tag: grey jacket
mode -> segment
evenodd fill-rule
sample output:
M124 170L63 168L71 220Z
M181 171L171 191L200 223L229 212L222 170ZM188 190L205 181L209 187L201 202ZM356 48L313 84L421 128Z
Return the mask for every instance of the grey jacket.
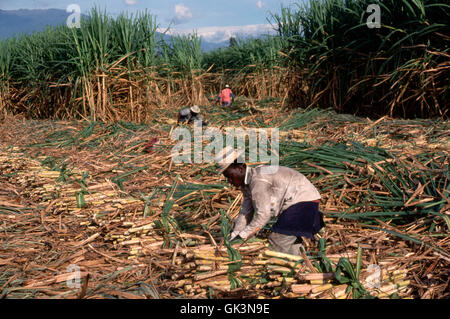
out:
M255 168L247 167L244 185L241 189L243 194L243 203L239 214L236 220L234 229L231 235L233 237L237 235L245 239L258 229L260 229L268 223L272 217L276 217L290 206L299 202L313 201L321 198L320 194L308 179L302 174L288 167L278 166L276 172L267 172L268 166L260 166Z

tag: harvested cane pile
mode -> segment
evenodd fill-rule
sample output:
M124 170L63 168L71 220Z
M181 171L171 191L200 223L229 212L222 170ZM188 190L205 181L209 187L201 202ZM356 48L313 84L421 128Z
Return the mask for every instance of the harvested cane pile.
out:
M193 297L206 296L213 291L217 292L216 297L227 296L231 290L234 297L273 298L333 298L344 299L351 298L351 290L346 280L341 278L337 279L335 272L319 273L305 254L305 258L271 251L262 243L256 242L242 246L237 249L241 258L238 262L242 263L241 268L230 275L229 267L230 263L226 249L218 249L211 245L206 245L193 249L184 249L178 253L184 257L184 272L181 280L179 273L172 275L172 281L165 283L179 289L178 293ZM403 298L408 296L412 289L408 287L410 281L405 279L408 269L398 269L394 266L379 274L379 284L375 285L368 281L360 288L369 296L381 298L396 295ZM341 264L349 259L336 254L326 257L333 261L341 260ZM360 279L366 279L373 273L369 271L361 271ZM301 264L305 263L310 267Z
M305 252L300 257L274 254L268 250L266 238L270 224L258 236L244 243L231 246L225 239L240 208L242 195L219 179L211 165L172 164L170 151L175 142L169 138L174 127L168 114L159 114L153 124L64 122L7 120L0 126L0 183L5 186L0 191L0 295L9 298L205 298L361 298L371 296L382 298L448 298L449 239L448 122L395 121L386 117L375 122L344 116L332 116L324 111L313 110L282 116L274 109L246 106L228 112L212 107L205 107L213 120L211 126L226 118L229 125L263 127L277 124L281 129L280 162L298 169L310 178L322 193L321 209L324 213L326 226L319 234L316 243L304 239ZM69 285L74 267L79 267L80 286Z

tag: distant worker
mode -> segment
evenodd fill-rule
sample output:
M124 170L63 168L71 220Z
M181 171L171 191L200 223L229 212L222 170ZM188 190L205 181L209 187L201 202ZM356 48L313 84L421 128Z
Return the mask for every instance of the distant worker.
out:
M227 106L225 107L231 106L231 105L234 101L234 95L228 84L227 84L223 90L221 92L217 100L218 103L221 103L222 106Z
M186 123L191 124L189 123L195 122L199 123L203 126L207 126L207 123L201 118L200 113L201 112L199 106L195 105L194 106L182 109L179 113L178 118L177 124L182 123Z
M241 154L231 147L226 147L217 155L216 160L219 174L223 174L227 178L228 182L236 187L240 187L243 195L243 203L230 237L230 242L239 239L247 240L252 237L265 226L273 218L278 219L272 228L272 232L269 236L269 242L272 250L293 255L301 255L301 236L313 239L315 234L324 226L323 216L319 209L319 200L321 196L316 188L304 175L293 169L287 167L262 165L254 168L237 161Z

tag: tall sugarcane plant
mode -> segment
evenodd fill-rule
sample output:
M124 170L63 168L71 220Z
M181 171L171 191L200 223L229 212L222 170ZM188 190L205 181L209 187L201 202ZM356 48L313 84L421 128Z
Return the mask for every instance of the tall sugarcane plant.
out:
M285 49L293 64L307 78L310 89L308 93L309 104L327 107L332 106L337 110L353 113L361 113L399 115L407 117L422 116L442 116L448 113L448 71L450 43L450 8L447 2L436 0L376 0L311 0L304 3L281 9L281 13L272 16L280 36L286 39L288 44ZM369 28L367 24L369 18L368 7L375 4L380 6L381 28ZM293 93L294 102L301 97Z
M182 81L192 81L202 68L202 53L200 49L200 39L194 35L174 37L172 42L166 43L158 30L157 18L145 11L135 15L123 14L114 19L105 12L95 7L87 16L81 19L80 28L69 28L64 25L48 28L44 31L28 35L23 35L0 42L0 73L2 92L8 92L8 85L13 83L20 99L19 103L2 98L2 108L6 108L5 102L9 102L9 108L17 112L24 112L31 116L49 117L80 116L84 118L105 119L118 112L130 111L135 115L133 99L159 94L162 99L166 90L176 91L181 87L185 87ZM116 109L117 101L123 101L124 109ZM168 89L166 78L173 78L170 89ZM147 103L151 103L147 97Z
M5 115L7 111L6 106L6 99L8 98L7 94L9 91L9 85L8 85L10 77L10 69L12 65L12 50L11 50L13 39L11 40L6 40L0 43L0 116Z

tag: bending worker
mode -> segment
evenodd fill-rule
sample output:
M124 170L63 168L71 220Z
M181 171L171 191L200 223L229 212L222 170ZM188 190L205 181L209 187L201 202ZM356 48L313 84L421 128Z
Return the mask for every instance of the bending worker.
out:
M273 216L278 218L269 237L269 243L275 251L296 255L300 255L301 236L311 238L324 226L323 216L319 209L319 201L321 197L318 191L304 175L290 168L281 166L267 166L249 167L244 163L238 163L237 159L241 155L231 147L227 147L215 158L218 166L218 172L226 177L229 183L240 188L243 194L243 203L229 241L241 238L245 240L253 236L267 224Z
M231 105L234 101L234 95L228 84L227 84L223 90L221 92L217 100L218 103L221 103L222 106L231 106Z
M205 126L208 124L207 123L203 121L200 115L200 108L196 105L194 105L193 107L181 109L178 116L178 120L176 124L188 122L186 123L191 123L194 121L200 121L201 125Z

